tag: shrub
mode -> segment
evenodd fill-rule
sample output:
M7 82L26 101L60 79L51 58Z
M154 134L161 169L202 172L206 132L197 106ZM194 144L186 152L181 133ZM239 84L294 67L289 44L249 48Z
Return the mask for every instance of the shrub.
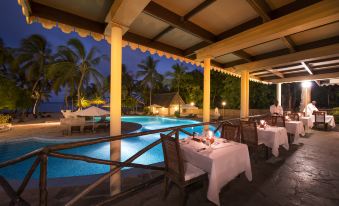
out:
M9 122L11 118L11 116L9 115L5 115L1 114L0 117L0 124L9 123Z
M339 122L339 107L335 107L337 108L333 108L329 113L334 116L336 122Z
M144 113L145 115L149 115L150 113L150 109L148 107L144 107Z
M178 117L176 118L180 117L180 112L179 111L175 111L174 113L175 117Z

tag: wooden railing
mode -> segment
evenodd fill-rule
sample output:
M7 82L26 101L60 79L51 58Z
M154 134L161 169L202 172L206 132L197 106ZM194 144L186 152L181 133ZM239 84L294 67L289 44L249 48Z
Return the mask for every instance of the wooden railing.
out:
M21 156L17 158L0 163L0 169L6 167L16 164L31 158L36 158L16 191L9 183L3 176L0 176L0 184L10 199L11 200L10 205L31 205L21 197L36 168L40 165L39 188L39 205L43 206L47 205L48 198L47 185L47 167L48 157L76 160L99 164L107 165L115 167L88 186L66 204L68 206L74 205L79 199L83 197L102 183L114 174L120 171L124 167L140 168L145 169L163 171L165 168L152 165L148 165L133 163L137 158L157 145L161 143L161 139L160 138L139 151L123 162L100 159L81 155L67 154L58 152L61 150L70 149L79 147L120 140L135 137L165 132L169 132L168 135L177 135L181 132L188 135L193 135L184 129L186 128L208 125L217 125L215 132L220 128L224 121L217 121L213 122L208 122L186 125L134 133L124 134L115 136L111 136L80 141L46 146ZM158 177L119 193L106 199L105 202L114 200L146 186L152 183L160 177Z

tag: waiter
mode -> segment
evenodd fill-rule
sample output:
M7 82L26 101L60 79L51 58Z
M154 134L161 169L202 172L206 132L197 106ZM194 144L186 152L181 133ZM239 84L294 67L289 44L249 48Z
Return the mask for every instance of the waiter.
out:
M313 115L314 110L315 111L319 111L315 105L316 105L316 101L312 101L311 103L307 104L307 105L304 109L304 111L306 116L310 116Z
M279 102L276 100L274 100L274 104L270 106L270 111L271 115L283 115L283 109L279 104L278 106Z

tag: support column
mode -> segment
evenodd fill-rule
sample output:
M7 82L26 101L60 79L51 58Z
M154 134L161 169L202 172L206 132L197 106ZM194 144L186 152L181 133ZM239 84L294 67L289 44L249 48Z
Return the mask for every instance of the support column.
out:
M210 120L210 58L206 58L205 60L204 58L204 78L203 99L203 122L209 122ZM205 126L205 129L209 127L207 126Z
M279 105L282 105L281 99L282 101L281 94L281 86L282 84L281 83L277 83L276 86L276 98L279 103Z
M249 115L249 72L246 70L242 71L241 72L241 98L240 113L240 117L243 118L247 118Z
M121 101L122 79L122 28L113 25L111 29L111 54L110 93L110 136L121 135ZM110 159L113 161L120 161L121 153L121 141L114 141L110 143ZM110 177L110 191L112 195L119 193L121 189L121 177L119 172Z
M307 104L311 102L311 82L309 85L307 84L302 85L301 98L300 107L300 111L303 111Z

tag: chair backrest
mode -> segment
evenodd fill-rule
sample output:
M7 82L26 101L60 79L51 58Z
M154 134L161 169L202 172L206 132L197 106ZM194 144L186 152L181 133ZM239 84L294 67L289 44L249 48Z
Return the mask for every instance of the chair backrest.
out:
M256 122L248 121L240 121L241 140L241 142L250 145L258 145L258 141L257 126Z
M297 113L291 113L287 115L291 120L295 121L299 121L299 114Z
M183 159L181 153L179 141L180 140L176 137L174 138L170 136L164 134L160 134L161 137L164 156L164 160L166 168L166 172L168 176L174 180L179 182L183 182L185 181L184 174L185 176L185 171Z
M285 117L283 116L272 116L272 125L274 126L281 127L285 127Z
M315 118L315 122L324 123L325 123L326 113L327 112L320 111L316 111L314 112Z
M237 125L235 125L230 122L227 121L223 123L221 131L221 135L220 137L225 139L237 142L241 142L240 137L239 130L239 126Z

